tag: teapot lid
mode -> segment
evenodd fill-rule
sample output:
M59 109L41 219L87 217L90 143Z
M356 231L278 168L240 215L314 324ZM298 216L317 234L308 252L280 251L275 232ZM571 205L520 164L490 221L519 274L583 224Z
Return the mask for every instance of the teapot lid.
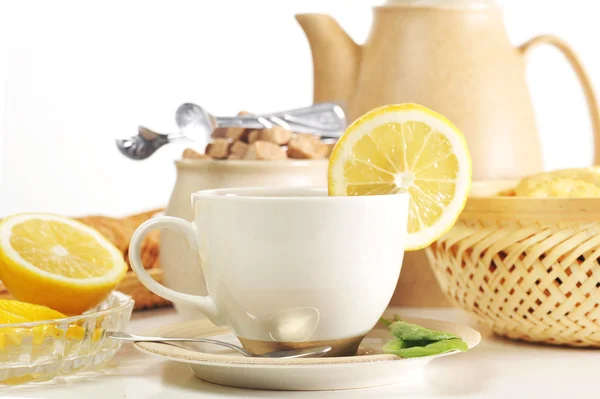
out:
M466 7L471 8L478 8L497 7L495 0L388 0L385 4L387 6L417 6L428 7L451 8L462 8Z

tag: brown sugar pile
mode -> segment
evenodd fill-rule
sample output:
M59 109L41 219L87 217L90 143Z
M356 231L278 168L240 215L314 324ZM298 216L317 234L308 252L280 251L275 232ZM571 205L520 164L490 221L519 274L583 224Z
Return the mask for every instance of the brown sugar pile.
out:
M208 160L212 159L221 160L272 160L301 159L305 160L324 159L328 158L333 148L333 144L322 142L317 136L295 133L280 126L273 126L272 128L258 129L248 129L235 127L215 130L212 135L212 140L207 146L203 154L189 148L182 153L182 159L189 159ZM242 111L239 116L248 115L248 112Z

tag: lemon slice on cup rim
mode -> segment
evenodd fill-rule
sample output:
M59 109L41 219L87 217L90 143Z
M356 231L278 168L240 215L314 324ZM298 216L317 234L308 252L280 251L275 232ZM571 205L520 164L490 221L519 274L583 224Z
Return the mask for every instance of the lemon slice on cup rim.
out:
M391 194L406 191L410 196L408 232L405 250L417 250L426 247L443 235L453 226L465 205L470 188L472 173L471 159L464 136L448 119L420 105L415 104L385 105L362 116L349 126L334 148L330 157L328 175L329 195L335 196Z

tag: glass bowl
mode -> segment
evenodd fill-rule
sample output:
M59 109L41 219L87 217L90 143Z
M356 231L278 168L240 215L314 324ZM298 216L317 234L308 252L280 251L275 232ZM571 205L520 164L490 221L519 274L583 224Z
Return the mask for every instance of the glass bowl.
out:
M121 346L121 342L104 337L106 331L123 331L129 322L134 303L131 298L119 292L113 292L98 306L79 316L37 322L0 325L0 384L20 384L33 381L46 381L58 376L64 376L88 370L112 358Z

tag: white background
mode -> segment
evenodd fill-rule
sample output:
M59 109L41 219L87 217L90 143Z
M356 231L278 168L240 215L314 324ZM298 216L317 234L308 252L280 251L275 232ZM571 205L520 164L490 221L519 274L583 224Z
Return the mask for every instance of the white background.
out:
M49 211L72 215L97 212L118 215L166 204L176 175L172 161L181 153L183 146L167 147L146 161L137 163L123 158L115 148L114 137L132 135L140 123L162 132L174 129L173 112L181 102L197 102L217 114L228 115L243 109L259 113L310 104L312 97L312 72L310 51L304 35L292 16L298 12L327 12L333 14L357 41L362 42L368 33L371 17L370 7L382 1L286 0L155 1L65 0L0 0L0 98L2 174L0 197L0 216L19 211ZM531 58L528 74L543 141L547 168L589 165L592 159L591 132L584 100L573 73L559 54L551 49L539 49ZM600 88L599 5L596 0L499 0L505 9L506 23L510 38L516 45L539 33L553 33L563 37L578 51L596 86Z

